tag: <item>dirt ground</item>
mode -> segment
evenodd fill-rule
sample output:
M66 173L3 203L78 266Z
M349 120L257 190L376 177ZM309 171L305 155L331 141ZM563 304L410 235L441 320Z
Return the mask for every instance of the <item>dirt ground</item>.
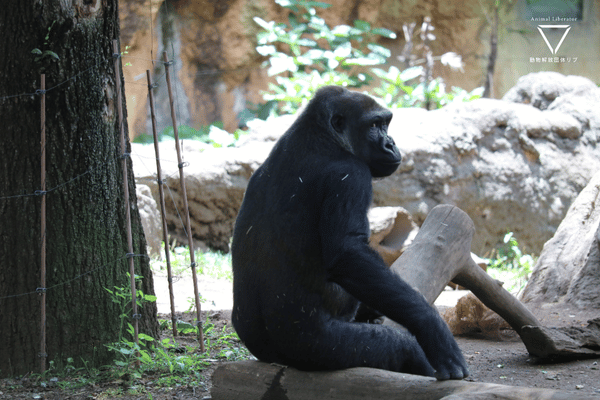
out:
M573 392L573 394L597 395L600 399L600 359L592 359L555 363L541 363L529 357L523 344L514 333L505 332L500 339L496 338L492 340L479 337L458 337L457 341L467 360L471 374L466 380L473 382L485 382L516 386L546 388ZM205 384L200 386L176 386L171 388L153 387L152 377L145 377L134 382L117 381L87 386L74 390L63 390L55 386L42 387L37 380L29 378L18 380L0 380L0 399L110 399L114 398L131 400L136 399L151 399L156 400L179 399L183 400L196 399L210 399L210 378L214 369L222 362L215 359L202 373ZM575 310L571 308L555 306L540 307L531 309L544 326L568 326L587 325L586 320L600 316L600 310L590 311ZM230 326L230 310L221 311L209 310L210 320L219 331L223 326ZM194 338L187 337L178 339L181 344L195 344ZM194 314L178 313L178 318L191 321ZM128 393L129 389L137 386L136 394ZM160 319L170 319L169 315L159 315ZM119 395L114 388L123 388ZM142 390L138 389L140 385L145 385ZM165 331L165 336L169 335L169 331Z
M544 362L530 358L524 345L513 330L502 339L492 340L488 338L464 337L457 337L457 341L465 356L470 369L471 375L465 380L475 382L485 382L515 386L545 388L600 396L600 359L593 359L565 362ZM600 317L600 310L584 311L562 306L550 305L539 307L527 305L543 326L551 327L576 326L587 326L587 320Z

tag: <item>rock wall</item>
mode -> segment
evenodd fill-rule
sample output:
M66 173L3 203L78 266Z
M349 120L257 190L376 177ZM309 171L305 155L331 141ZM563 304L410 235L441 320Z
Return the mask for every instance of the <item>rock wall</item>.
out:
M395 140L403 156L401 167L390 177L374 182L374 203L378 206L403 206L419 225L435 205L444 203L456 205L468 213L477 227L471 251L482 256L501 241L508 230L513 231L525 251L539 254L544 243L552 237L573 201L600 167L600 88L587 79L551 73L540 73L523 77L503 100L484 99L452 105L440 110L396 109L388 132ZM266 121L255 121L249 134L235 148L213 149L192 141L185 141L184 153L189 166L185 171L195 237L213 247L227 250L234 223L249 177L267 156L275 141L294 120L288 116ZM133 145L132 156L137 182L150 185L157 199L152 146ZM181 234L181 225L174 203L181 209L176 161L163 162L164 175L176 202L167 199L170 229ZM161 146L161 159L176 160L173 142L163 142Z
M226 130L232 132L238 127L237 115L246 105L247 101L258 103L262 101L260 90L266 90L270 79L261 65L262 60L255 50L255 37L258 27L251 18L258 16L266 20L287 21L286 11L272 0L123 0L119 3L121 23L121 48L129 47L124 59L129 131L131 137L150 132L145 70L152 71L155 82L161 85L155 90L159 131L171 124L163 73L162 52L167 51L170 59L175 59L173 79L177 101L178 123L198 128L222 120ZM403 66L397 59L405 43L402 26L414 22L420 25L425 17L431 17L436 38L431 45L434 55L438 56L451 50L461 55L465 64L464 73L436 64L434 75L443 77L449 86L459 86L469 90L483 85L489 52L489 22L491 1L469 0L450 0L441 2L434 0L328 0L333 5L328 9L319 11L329 25L350 24L356 19L365 20L373 25L389 29L397 33L399 39L380 42L392 51L390 65ZM569 62L547 62L552 55L531 18L530 3L522 0L504 4L501 10L494 97L498 98L516 83L519 76L532 72L552 70L568 74L583 75L600 82L600 71L597 67L597 56L600 45L600 8L595 0L583 1L584 12L580 21L569 23L572 28L557 55L569 56ZM548 32L552 44L559 40L561 32ZM531 62L531 57L543 57L545 62Z
M434 111L407 109L395 110L390 130L404 157L400 170L391 177L375 183L375 204L380 205L400 205L408 210L418 223L422 222L431 208L440 203L455 204L469 214L477 227L473 243L473 253L482 254L494 247L507 231L512 231L527 251L539 254L544 243L552 237L571 203L600 167L600 112L600 89L589 80L579 77L566 77L557 73L538 73L523 77L507 94L504 100L482 99L468 103L456 104Z

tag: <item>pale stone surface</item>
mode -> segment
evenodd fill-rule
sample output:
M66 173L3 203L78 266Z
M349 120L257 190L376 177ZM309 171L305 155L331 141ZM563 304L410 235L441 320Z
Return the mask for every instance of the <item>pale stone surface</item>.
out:
M589 85L589 81L581 77L581 89L561 92L544 111L528 105L499 100L484 99L451 105L441 110L397 109L389 129L403 155L403 161L398 171L390 177L374 182L374 201L376 206L403 206L419 225L435 205L447 203L457 205L473 218L476 228L472 251L483 256L502 240L507 231L513 231L524 251L539 254L544 243L552 237L570 205L600 166L600 89ZM294 120L290 116L253 124L251 133L241 141L239 147L217 149L191 141L184 141L184 156L189 165L185 170L194 236L212 247L227 250L235 219L249 178L267 156L275 141ZM171 192L180 211L178 175L173 142L161 143L161 156L168 186L167 205L170 231L182 233L180 220L170 197ZM137 180L150 186L157 199L153 147L133 144L132 157ZM540 86L544 80L556 81L562 78L572 81L571 77L537 74ZM525 84L520 92L532 91Z
M593 178L572 204L566 216L553 238L546 243L522 296L524 302L563 302L572 304L580 308L591 307L600 309L600 230L600 171Z
M146 185L140 184L136 184L137 203L146 239L150 254L156 256L161 254L162 226L160 216L160 212L156 202L153 197L150 188Z

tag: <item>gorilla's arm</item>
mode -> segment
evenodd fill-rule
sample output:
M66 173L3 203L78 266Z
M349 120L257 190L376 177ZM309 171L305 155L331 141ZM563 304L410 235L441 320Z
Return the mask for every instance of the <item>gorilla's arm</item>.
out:
M351 173L330 174L331 181L327 184L328 190L321 211L320 228L324 265L327 270L329 279L339 285L359 300L407 328L416 338L436 372L438 379L461 379L469 374L462 354L445 323L434 308L430 306L420 294L387 268L381 258L368 244L370 230L366 215L371 199L371 177L368 170L361 168L353 168Z

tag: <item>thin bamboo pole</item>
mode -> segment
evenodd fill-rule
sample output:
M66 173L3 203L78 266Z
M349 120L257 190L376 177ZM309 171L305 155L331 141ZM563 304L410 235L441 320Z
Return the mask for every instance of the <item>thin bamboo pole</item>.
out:
M43 375L46 369L46 360L47 356L46 351L46 242L47 244L46 235L46 133L45 122L46 118L45 109L46 98L45 93L45 74L41 74L40 90L41 98L41 190L41 245L40 282L41 310L40 333L40 370Z
M198 285L196 273L196 266L193 241L185 182L184 174L183 170L184 166L181 156L181 151L179 143L177 123L171 84L170 69L170 64L166 51L163 54L166 76L174 133L175 144L177 154L180 179L180 183L182 191L182 197L186 222L186 228L187 232L191 266L197 316L198 336L201 352L205 351L202 322L201 317L201 306L198 289Z
M118 119L120 130L122 158L123 181L125 209L126 213L126 221L128 248L128 255L132 301L132 315L134 330L134 341L139 347L139 326L138 322L141 316L138 312L136 298L135 272L131 222L131 217L129 197L128 174L128 156L127 152L123 120L121 82L120 63L119 50L117 40L113 40L113 51L116 89L117 95L117 103Z
M171 316L173 337L177 337L177 329L175 313L174 295L172 281L172 271L170 261L170 257L166 216L164 195L161 166L160 162L159 145L156 124L154 98L152 88L153 90L153 84L150 70L147 70L147 75L149 99L151 114L152 130L153 134L157 169L157 179L159 192L164 244L168 278L168 284L170 300Z

